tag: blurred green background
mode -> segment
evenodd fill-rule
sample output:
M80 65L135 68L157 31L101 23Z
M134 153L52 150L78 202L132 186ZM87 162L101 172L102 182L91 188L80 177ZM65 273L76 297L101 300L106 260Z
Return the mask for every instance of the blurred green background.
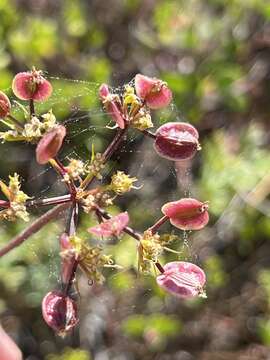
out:
M132 79L137 72L166 80L174 93L174 105L155 114L155 127L167 121L189 121L199 129L202 149L191 164L174 164L159 158L152 149L151 140L131 132L121 151L107 166L105 182L115 169L127 169L132 176L137 176L143 187L118 201L113 211L128 210L134 227L142 231L160 216L160 208L163 203L189 194L204 201L209 199L211 220L207 228L197 233L187 234L175 231L180 238L173 246L180 254L167 254L161 262L178 259L192 261L204 268L207 274L207 299L185 302L167 295L156 287L154 277L136 276L136 247L133 239L125 235L118 244L108 244L107 248L124 271L107 271L106 282L102 287L89 286L84 278L80 279L80 328L65 340L55 337L42 320L40 303L46 292L57 287L59 263L58 235L63 227L62 221L50 224L20 247L0 260L0 304L1 324L20 346L27 360L134 360L138 359L177 360L220 360L235 359L246 360L269 359L270 353L270 201L270 153L269 149L270 83L270 3L266 0L56 0L0 0L0 88L12 96L10 86L14 73L36 66L44 70L54 85L54 96L39 111L52 108L59 120L68 126L68 140L62 155L89 158L92 141L97 151L102 151L115 132L106 128L110 120L102 112L96 93L100 83L107 82L113 86L120 86ZM24 177L23 189L32 196L43 197L64 192L63 186L51 171L36 164L32 147L24 144L1 144L0 175L4 181L15 171ZM0 229L0 241L2 245L25 227L25 223L3 224ZM82 216L80 232L91 222L90 216ZM167 224L162 230L174 230ZM14 115L20 111L15 104Z

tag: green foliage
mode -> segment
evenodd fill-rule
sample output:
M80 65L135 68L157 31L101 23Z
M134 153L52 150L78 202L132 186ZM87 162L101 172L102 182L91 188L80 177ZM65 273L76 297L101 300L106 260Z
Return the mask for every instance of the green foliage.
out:
M59 354L55 355L51 354L46 357L46 360L91 360L90 354L87 351L83 350L75 350L67 348L62 352L62 353L60 356Z
M228 280L228 274L224 271L222 261L218 256L213 256L208 258L204 264L204 268L206 272L207 276L207 283L209 288L218 289L216 288L221 288L225 286Z
M161 348L165 346L166 342L168 342L170 338L177 337L181 334L181 325L180 321L171 316L163 314L154 313L150 315L133 315L128 317L122 324L123 331L130 337L141 338L145 338L143 339L150 344L148 345L154 349Z

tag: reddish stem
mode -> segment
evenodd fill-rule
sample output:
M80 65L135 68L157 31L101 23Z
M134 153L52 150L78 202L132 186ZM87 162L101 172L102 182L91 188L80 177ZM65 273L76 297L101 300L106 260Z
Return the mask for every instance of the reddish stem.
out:
M118 129L116 134L112 141L105 150L102 155L103 163L104 164L108 161L113 154L118 148L121 143L126 132L128 128L127 126L126 128L122 129ZM90 184L94 181L95 177L94 175L89 181L86 186L86 188L89 188Z
M153 225L147 230L149 230L153 233L151 234L155 234L161 225L163 225L169 218L169 217L165 215L166 216L164 216L161 218Z
M155 262L155 265L160 272L160 273L164 273L165 271L161 264L159 262Z
M125 134L128 128L127 127L123 129L118 129L118 130L114 138L107 148L104 152L103 155L104 163L109 160L109 159L118 148L122 141L123 137Z
M34 100L32 99L30 99L29 102L30 118L31 120L31 117L35 115L35 113Z
M26 206L29 207L50 206L48 205L57 205L65 203L72 201L72 199L71 194L66 194L68 195L64 195L50 198L31 200L26 202Z
M153 139L156 139L156 135L148 130L144 130L142 131L141 131L144 135Z
M76 198L76 194L77 192L76 187L72 179L70 181L66 181L64 178L64 177L67 173L67 171L66 169L60 160L56 157L54 159L58 167L58 169L59 173L65 182L68 189L69 190L72 197L74 199Z

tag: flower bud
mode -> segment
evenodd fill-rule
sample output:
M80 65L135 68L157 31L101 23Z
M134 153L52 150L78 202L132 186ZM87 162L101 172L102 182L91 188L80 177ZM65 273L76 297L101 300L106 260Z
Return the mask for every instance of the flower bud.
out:
M9 98L1 91L0 92L0 118L5 118L10 113L11 105Z
M12 87L14 93L19 99L24 100L30 100L30 99L38 101L43 101L47 99L51 96L52 90L52 86L50 82L43 77L42 71L33 69L32 71L25 72L21 72L16 75L13 80Z
M159 286L173 295L182 298L192 298L197 296L206 297L203 287L206 281L206 277L204 271L199 267L192 263L179 261L167 263L164 267L164 272L160 275L156 279Z
M119 128L124 129L125 127L125 120L123 115L121 111L120 99L119 99L118 95L117 95L110 93L109 88L107 84L102 84L99 89L99 94L102 102L106 110L106 111L113 119L119 127Z
M208 203L203 203L195 199L191 198L184 198L177 201L167 203L163 206L161 210L163 214L169 217L171 224L180 229L185 230L199 230L206 226L209 220L208 209Z
M135 177L131 177L127 174L126 174L122 171L118 171L112 176L111 183L109 186L110 190L114 191L116 194L120 195L130 191L132 188L136 188L133 185L133 183L137 181L137 178Z
M172 92L168 87L166 83L161 80L155 78L151 78L140 74L135 75L135 88L137 96L144 100L149 108L154 109L159 109L167 106L171 102L172 98Z
M77 310L77 306L74 300L60 291L52 291L47 294L43 299L42 304L42 311L43 317L48 326L52 328L58 335L64 336L68 332L78 323Z
M36 159L39 164L45 164L52 158L56 156L62 145L64 138L66 135L66 128L62 125L58 125L53 129L45 134L40 140L37 146L36 151Z
M114 236L119 236L120 234L127 225L129 221L129 217L127 212L123 212L115 216L108 220L107 220L96 226L89 228L88 231L96 235L101 236L107 237Z
M200 148L199 142L198 141L199 135L196 129L191 125L187 123L179 122L170 122L165 124L158 128L156 132L156 137L154 145L154 148L159 155L164 158L175 161L179 161L184 160L191 159Z

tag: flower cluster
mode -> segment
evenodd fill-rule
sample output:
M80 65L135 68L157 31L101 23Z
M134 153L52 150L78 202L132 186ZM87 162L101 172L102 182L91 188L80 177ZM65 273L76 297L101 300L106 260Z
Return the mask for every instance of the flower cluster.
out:
M14 176L9 176L9 185L7 186L4 182L0 181L0 187L2 192L6 197L9 200L2 202L2 207L6 208L0 211L0 219L12 221L16 220L17 217L25 221L29 221L29 215L26 209L26 202L30 197L21 190L20 191L21 186L18 174L15 173Z
M99 236L101 245L104 238L118 238L125 233L137 240L139 271L150 272L154 268L160 272L156 277L157 284L166 291L181 298L190 298L198 296L205 296L204 287L206 280L204 272L197 265L186 262L176 261L161 265L160 258L164 250L178 252L168 247L173 241L177 242L178 236L170 233L158 233L159 229L167 220L179 230L201 230L208 222L208 203L191 198L185 198L164 204L161 209L163 216L149 228L141 232L129 227L129 214L125 211L113 216L106 210L117 198L134 189L140 189L133 185L138 179L120 170L113 173L109 183L93 181L102 179L102 172L108 160L119 148L130 127L153 139L153 147L159 157L174 161L190 161L200 148L198 131L190 124L181 122L169 122L162 125L154 133L147 130L154 127L150 110L157 110L168 106L172 100L172 92L164 81L139 74L135 75L135 80L126 85L122 94L114 92L107 84L102 84L99 89L99 95L105 110L115 123L116 135L103 153L95 153L93 146L91 157L88 161L66 158L62 164L59 155L68 134L66 127L58 122L51 110L44 114L36 114L35 101L45 101L52 95L52 86L41 71L34 68L30 71L18 73L13 80L12 87L14 95L24 102L28 102L28 109L24 103L20 105L24 111L24 119L18 119L13 116L11 102L6 94L0 91L0 121L9 128L0 134L2 141L23 141L36 145L36 161L41 165L49 165L55 170L63 182L67 193L53 198L39 199L31 199L22 191L18 175L11 176L8 186L0 180L0 187L7 200L0 200L0 219L14 221L18 218L28 221L30 206L50 205L55 208L42 216L16 239L1 250L1 254L5 254L38 230L49 221L54 219L56 214L65 209L70 208L65 231L59 238L61 263L61 289L50 291L43 299L42 310L44 320L57 334L64 335L78 323L77 299L71 294L78 268L82 270L92 284L104 282L103 267L117 268L104 246L96 245ZM88 229L89 238L83 238L77 234L78 216L79 210L91 215L97 223Z
M135 88L129 85L126 86L123 96L121 97L117 94L111 93L107 84L102 84L99 90L100 97L105 109L107 112L121 129L131 126L141 131L153 127L151 116L149 109L159 109L167 106L172 101L172 94L166 83L158 79L152 78L138 74L135 78Z
M103 250L102 247L91 246L83 239L77 236L69 236L64 233L60 238L60 243L62 251L61 256L63 260L62 279L68 283L69 278L65 275L68 273L72 274L70 271L76 262L81 269L86 275L90 281L94 281L101 284L104 280L101 270L105 265L113 265L113 262L110 256L103 254Z

